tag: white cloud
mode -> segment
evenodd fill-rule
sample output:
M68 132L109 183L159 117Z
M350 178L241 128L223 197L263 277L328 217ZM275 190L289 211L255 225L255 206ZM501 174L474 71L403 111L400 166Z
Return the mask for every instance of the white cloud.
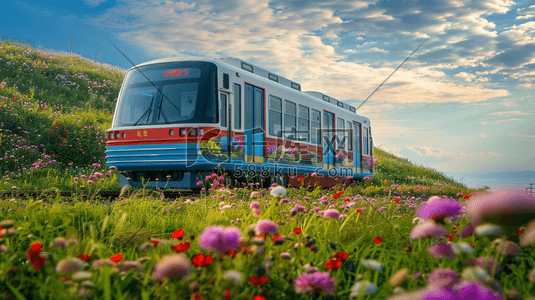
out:
M490 124L488 123L490 122L483 121L479 122L484 125Z
M489 115L529 115L533 114L533 112L529 112L518 110L514 111L500 111L488 114Z
M416 153L421 156L423 156L422 151L424 151L426 157L435 157L439 158L448 157L452 157L475 158L481 158L498 157L499 154L491 151L487 151L468 153L447 151L437 148L425 146L415 146L411 145L403 147Z
M501 123L508 122L517 121L521 121L524 119L510 118L512 119L499 120L492 122L495 123Z
M532 6L525 8L521 8L517 9L517 15L516 19L526 19L535 18L535 5L532 5Z
M483 134L479 135L483 138L487 138L487 136Z
M353 53L351 54L356 53L357 53L357 51L353 49L347 49L343 51L346 53Z
M514 107L519 105L518 103L506 101L504 102L499 103L506 107Z
M531 135L519 134L519 133L515 131L511 131L509 134L510 136L517 137L534 138L535 138L535 135Z
M83 0L83 2L87 5L91 7L95 7L98 6L103 3L109 1L107 0Z

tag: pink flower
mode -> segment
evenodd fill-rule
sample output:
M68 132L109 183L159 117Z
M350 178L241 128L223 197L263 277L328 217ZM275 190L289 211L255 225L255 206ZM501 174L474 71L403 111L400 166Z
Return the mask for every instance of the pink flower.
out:
M459 281L459 278L455 271L451 269L436 269L429 275L428 280L429 284L440 288L450 288Z
M115 170L117 170L117 167L115 166L110 166L110 169Z
M258 202L254 201L252 203L251 201L250 208L253 209L260 209L260 204Z
M430 219L437 220L459 215L462 207L456 200L436 197L425 202L418 208L417 216L423 219Z
M336 209L329 209L324 212L324 217L332 218L337 219L338 219L340 214L339 213Z
M181 254L165 255L161 260L157 262L154 266L153 276L152 279L156 281L164 278L175 279L180 279L190 274L190 263L188 259L185 255Z
M411 239L415 240L417 239L431 237L435 238L447 236L447 232L445 228L438 224L437 224L432 220L426 220L420 224L415 226L412 230L410 234Z
M89 184L93 184L95 183L91 180L88 180L87 183Z
M456 256L451 245L449 244L442 243L438 243L428 248L428 251L433 257L438 258L445 258L452 259Z
M295 291L299 294L314 293L320 293L324 291L331 295L334 295L335 281L334 279L330 277L329 273L325 272L316 272L312 273L304 273L295 279L294 286Z
M255 232L257 235L262 234L270 234L274 235L278 234L278 226L274 222L266 220L262 220L258 221L255 227Z
M199 244L202 249L209 251L213 251L221 253L226 253L227 251L236 249L240 247L241 233L239 229L235 227L227 227L213 226L211 227L206 227L201 234L199 238Z

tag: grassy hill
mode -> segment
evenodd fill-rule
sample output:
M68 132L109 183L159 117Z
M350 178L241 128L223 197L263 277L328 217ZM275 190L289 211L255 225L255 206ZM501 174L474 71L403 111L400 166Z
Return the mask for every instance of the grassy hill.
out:
M110 127L118 93L125 73L123 69L98 64L92 61L76 56L62 56L43 53L26 46L10 42L2 42L0 46L0 108L0 171L2 178L0 189L5 190L17 189L22 190L33 190L54 187L64 190L80 189L82 184L73 182L74 177L100 170L99 166L105 166L105 130ZM393 184L405 186L415 191L439 191L453 193L467 188L434 170L418 166L375 148L376 162L376 174L369 188L376 192L383 192ZM109 190L118 189L117 173L111 172L110 176L92 187Z

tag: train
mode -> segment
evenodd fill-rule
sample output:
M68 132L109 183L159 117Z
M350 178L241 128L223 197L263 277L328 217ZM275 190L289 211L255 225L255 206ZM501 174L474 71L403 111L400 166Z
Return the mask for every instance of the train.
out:
M209 60L179 60L175 58L164 58L136 65L127 72L119 93L111 127L106 133L106 163L120 171L119 186L198 189L200 183L215 170L227 174L231 181L238 182L252 181L289 186L316 184L327 187L336 185L340 180L370 178L374 175L373 143L370 120L356 113L355 107L320 92L301 90L301 84L237 58L225 58Z

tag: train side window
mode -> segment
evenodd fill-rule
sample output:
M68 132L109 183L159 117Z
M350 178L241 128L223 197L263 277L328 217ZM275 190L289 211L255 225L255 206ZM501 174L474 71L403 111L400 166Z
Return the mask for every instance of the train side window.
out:
M321 144L321 115L320 111L314 110L316 109L311 109L311 142L315 144Z
M341 118L337 118L337 149L345 149L345 120Z
M241 87L240 85L235 83L234 86L234 128L237 129L241 129Z
M369 154L368 141L368 128L363 128L363 138L362 136L363 142L363 155L367 155Z
M347 124L347 129L348 131L346 135L348 138L348 150L351 151L353 150L353 134L352 123L349 121L347 121L346 126Z
M299 129L298 127L299 132L298 137L299 135L299 140L302 141L308 142L309 140L309 108L305 106L301 105L298 106L299 110L299 118L298 116Z
M284 137L288 139L296 139L297 126L296 109L296 104L290 101L286 100L285 101L285 105L284 126L284 131L285 135Z
M282 137L282 99L269 94L269 134L278 137Z
M221 125L222 127L226 127L227 125L226 116L227 118L227 95L222 93L220 94L221 106L220 113Z

